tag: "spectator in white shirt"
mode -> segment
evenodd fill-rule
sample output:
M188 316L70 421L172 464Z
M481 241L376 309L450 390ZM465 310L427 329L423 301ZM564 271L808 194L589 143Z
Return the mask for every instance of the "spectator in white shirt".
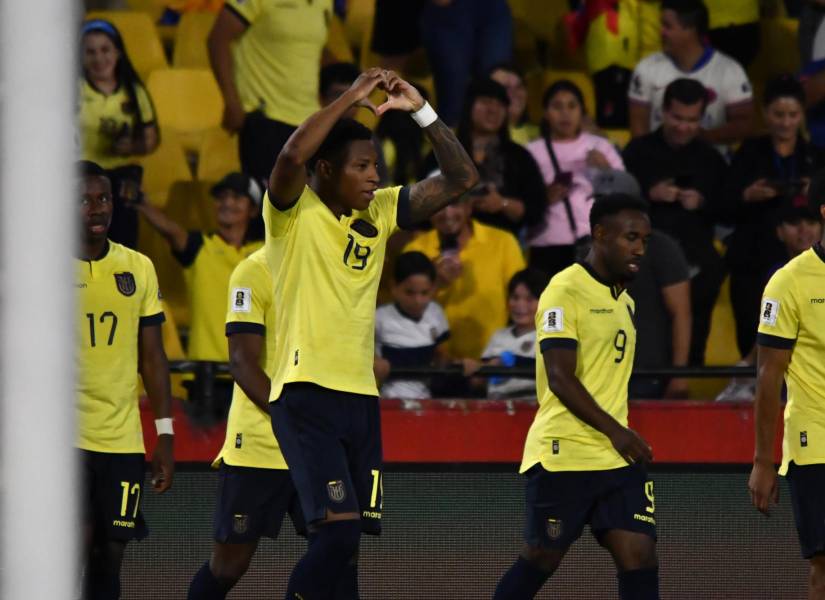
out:
M663 98L665 89L669 83L678 78L696 79L708 89L708 102L702 124L702 138L724 151L725 147L741 141L751 133L753 110L753 96L752 87L744 70L739 63L706 43L708 28L708 12L701 0L664 0L662 4L661 22L662 52L655 53L642 60L637 66L632 77L629 91L630 107L630 129L633 137L642 136L658 128L662 123Z

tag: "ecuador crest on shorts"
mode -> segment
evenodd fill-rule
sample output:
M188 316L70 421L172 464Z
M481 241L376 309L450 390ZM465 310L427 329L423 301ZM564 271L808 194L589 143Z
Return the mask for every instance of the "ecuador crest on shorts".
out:
M343 481L338 480L328 482L327 487L328 495L331 500L337 503L343 502L346 496L345 487Z
M136 290L136 285L134 275L130 272L124 272L120 273L115 273L114 276L118 291L125 296L132 296Z
M551 540L556 540L561 536L563 528L561 519L548 518L547 521L546 528L548 536Z

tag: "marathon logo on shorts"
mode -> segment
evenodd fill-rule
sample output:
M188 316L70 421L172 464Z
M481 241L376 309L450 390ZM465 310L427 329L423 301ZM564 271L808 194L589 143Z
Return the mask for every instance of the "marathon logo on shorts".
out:
M558 455L559 453L559 440L552 440L552 454L554 455Z
M242 433L237 433L235 439L235 448L239 450L242 446L243 438Z
M124 272L122 273L115 273L114 276L117 288L120 293L128 297L133 295L136 290L136 283L133 274L129 272Z
M234 514L233 517L233 532L240 534L246 533L248 529L248 515L240 514Z
M550 333L559 332L563 331L563 307L554 307L545 311L543 317L543 332Z
M774 299L766 298L763 301L760 317L760 322L765 325L771 326L775 326L776 324L780 307L780 302Z
M328 482L327 486L327 490L329 498L334 502L339 503L343 502L346 497L345 489L343 481L339 480Z
M232 289L232 312L237 313L248 313L251 311L252 291L250 288L240 287Z
M803 448L808 446L808 441L807 432L805 431L801 431L800 434L800 444Z
M561 519L547 518L546 528L548 536L551 540L555 540L559 539L562 534L563 529L563 525Z

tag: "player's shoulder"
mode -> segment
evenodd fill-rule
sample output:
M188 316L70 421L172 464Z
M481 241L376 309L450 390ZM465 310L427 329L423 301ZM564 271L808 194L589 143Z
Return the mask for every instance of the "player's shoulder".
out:
M109 243L110 244L109 251L115 259L118 266L125 265L129 265L135 268L143 270L150 270L154 271L154 265L150 258L144 254L136 250L127 247L123 245L110 240Z
M554 301L565 296L575 301L577 295L577 291L581 288L583 280L582 275L583 270L579 265L574 264L555 274L550 280L541 295L539 303L541 307L548 301Z

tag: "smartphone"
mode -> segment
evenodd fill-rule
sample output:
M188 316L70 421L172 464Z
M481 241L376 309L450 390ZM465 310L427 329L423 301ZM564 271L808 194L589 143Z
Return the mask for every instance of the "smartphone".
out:
M552 184L560 184L568 187L571 186L573 178L573 173L569 171L561 171L556 174Z

